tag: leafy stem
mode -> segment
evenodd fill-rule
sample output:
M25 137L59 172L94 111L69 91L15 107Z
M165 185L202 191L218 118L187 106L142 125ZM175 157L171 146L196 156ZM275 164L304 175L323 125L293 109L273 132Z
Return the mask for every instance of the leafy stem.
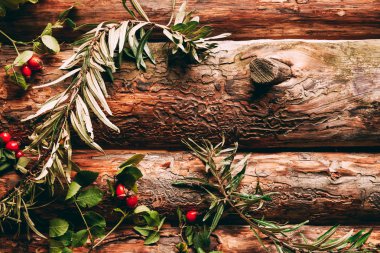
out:
M206 139L199 143L191 140L184 142L205 165L206 174L206 178L188 177L175 182L174 185L195 187L205 191L210 195L211 203L208 211L203 218L204 221L213 216L212 223L209 230L209 236L217 226L226 206L232 209L243 220L249 225L256 238L265 249L268 250L261 239L258 232L267 236L272 242L279 253L288 252L355 252L363 248L372 231L359 230L355 235L352 230L345 235L339 238L332 238L336 231L338 226L334 226L313 241L306 240L300 232L302 243L293 242L294 236L290 239L286 234L299 230L307 221L292 226L288 225L282 225L277 223L255 218L250 213L261 208L266 201L271 201L271 195L279 193L272 192L264 194L258 182L255 192L252 193L240 192L239 187L244 177L248 164L249 154L236 163L235 158L238 146L236 142L232 148L223 148L224 144L224 138L221 143L214 145Z
M128 213L123 213L122 217L119 220L115 226L103 237L95 244L91 247L93 249L100 245L103 241L117 229L124 221L128 216Z
M12 44L14 48L17 53L17 55L20 55L19 51L16 45L16 41L14 40L4 32L5 31L0 30L0 33L9 40Z

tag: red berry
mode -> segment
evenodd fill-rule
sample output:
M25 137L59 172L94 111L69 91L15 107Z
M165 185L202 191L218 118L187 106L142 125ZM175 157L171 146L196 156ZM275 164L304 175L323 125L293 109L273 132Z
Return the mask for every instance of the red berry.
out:
M14 141L10 141L7 143L6 144L5 148L11 151L17 152L19 150L19 146L18 142Z
M1 134L0 132L0 137L4 143L8 143L11 139L11 135L10 134L6 132L2 132Z
M188 222L192 223L196 221L198 214L198 212L194 210L191 210L186 213L186 218Z
M26 65L24 65L23 67L22 65L21 71L24 77L25 77L29 78L32 74L32 70Z
M16 154L16 158L18 159L24 156L24 153L21 151L17 151Z
M121 184L118 184L116 187L116 195L118 199L123 200L126 196L125 190L125 186Z
M126 203L127 207L131 208L135 208L137 205L138 201L138 197L135 195L133 195L126 198Z
M42 61L38 56L35 55L33 56L28 60L27 64L30 69L33 70L38 71L36 70L41 70L43 66L43 62Z

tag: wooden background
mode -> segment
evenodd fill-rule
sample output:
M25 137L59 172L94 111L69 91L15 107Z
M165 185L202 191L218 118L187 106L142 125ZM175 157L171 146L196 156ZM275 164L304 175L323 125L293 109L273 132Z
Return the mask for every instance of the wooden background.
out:
M173 188L170 182L183 176L200 175L202 168L201 163L185 152L180 140L187 137L199 138L204 137L217 141L221 133L225 133L229 141L239 141L243 152L253 152L247 177L242 186L248 190L254 188L258 176L265 190L282 192L258 214L277 221L294 223L309 219L311 225L305 228L307 237L312 237L330 225L343 224L340 233L353 228L374 227L374 233L370 240L374 244L380 243L380 46L380 1L348 0L331 1L315 0L244 0L238 1L216 0L189 0L190 9L196 9L202 21L215 27L215 33L232 32L231 41L222 41L207 61L197 65L187 64L168 58L160 43L154 43L152 47L157 57L157 66L149 65L146 73L138 72L132 63L125 63L116 77L114 85L109 87L111 96L109 102L114 115L111 119L122 131L118 136L99 123L96 129L96 141L107 149L106 156L87 149L80 143L76 143L75 159L82 168L100 172L102 176L114 174L119 163L134 153L145 153L148 157L141 163L144 176L140 183L140 202L155 208L169 217L163 237L156 246L144 247L141 238L131 233L127 227L117 232L98 252L175 252L174 245L178 241L174 210L178 205L185 210L192 208L203 210L206 206L198 192ZM22 92L7 81L2 70L0 76L0 131L8 130L25 144L32 129L30 123L20 123L20 119L26 117L48 98L64 86ZM36 6L28 5L0 20L0 28L18 39L30 39L39 34L46 23L52 21L60 12L75 2L66 0L42 0ZM217 232L219 240L213 239L213 248L230 252L263 252L247 228L231 213L222 220L223 225ZM293 72L291 78L267 90L259 89L251 82L249 64L254 58L275 58L288 64ZM78 23L94 23L106 20L122 20L129 17L118 0L104 1L83 0L77 3L73 18ZM70 46L66 46L63 51L56 56L45 59L47 67L32 80L32 84L41 84L56 78L63 73L57 70L60 62L72 53ZM37 238L28 243L24 240L13 241L8 237L0 237L0 252L33 252L46 249L46 242ZM152 20L166 22L170 11L169 0L140 0ZM13 186L19 178L14 173L0 178L0 195ZM8 45L0 48L0 65L13 62L15 53ZM71 213L60 202L38 212L46 217L58 212ZM109 199L98 209L112 222L116 218L109 214L112 207ZM71 41L79 34L66 30L57 34L60 40ZM158 42L164 39L156 33L154 39ZM98 184L105 188L105 180L99 179Z

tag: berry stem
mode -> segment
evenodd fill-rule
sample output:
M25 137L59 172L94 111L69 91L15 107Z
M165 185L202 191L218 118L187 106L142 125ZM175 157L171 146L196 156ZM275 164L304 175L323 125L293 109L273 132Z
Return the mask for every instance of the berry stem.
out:
M10 41L15 49L18 55L20 54L16 45L16 42L18 42L14 40L10 37L4 32L1 30L0 29L0 33Z

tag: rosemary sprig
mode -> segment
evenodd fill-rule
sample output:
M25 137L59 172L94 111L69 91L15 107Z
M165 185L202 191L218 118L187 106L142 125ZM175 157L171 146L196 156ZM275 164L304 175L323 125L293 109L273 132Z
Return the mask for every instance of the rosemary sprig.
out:
M243 193L239 191L239 187L244 177L248 162L249 154L237 163L234 163L235 157L238 147L236 142L232 148L224 148L224 137L222 142L214 146L210 141L204 140L200 144L190 139L184 142L205 165L206 178L186 178L173 183L177 186L188 186L202 189L210 195L211 203L208 211L205 215L203 220L205 221L212 217L212 221L209 231L209 237L217 225L225 210L228 208L237 214L244 221L249 225L254 235L264 248L269 252L259 235L262 234L270 239L279 253L288 252L360 252L373 230L367 231L361 230L356 233L352 230L340 238L333 238L338 226L333 227L313 241L306 241L300 233L302 243L295 242L294 238L290 238L286 234L296 231L309 221L306 221L296 225L282 225L275 222L266 221L264 218L258 219L253 216L254 211L260 209L266 201L271 201L271 195L278 194L273 192L264 194L261 189L258 182L255 193Z

